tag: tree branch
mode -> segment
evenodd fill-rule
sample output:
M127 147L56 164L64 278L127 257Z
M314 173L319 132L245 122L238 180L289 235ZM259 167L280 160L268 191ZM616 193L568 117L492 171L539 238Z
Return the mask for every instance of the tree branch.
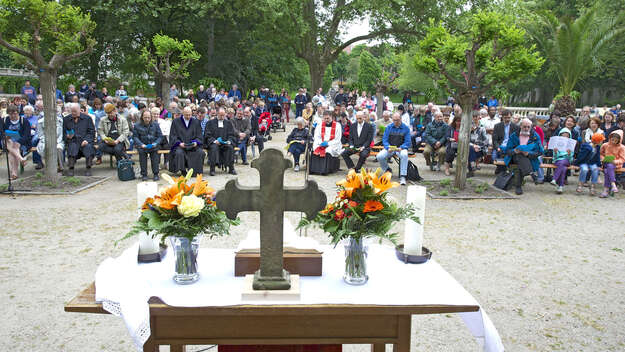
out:
M444 66L440 60L441 59L436 59L437 63L438 66L441 73L453 86L460 88L464 86L461 81L458 80L454 78L446 71Z
M36 62L32 53L25 50L19 47L13 45L9 43L3 38L1 32L0 34L0 45L1 45L12 51L28 58L34 62Z
M372 39L379 36L387 34L399 33L410 34L416 34L416 32L408 30L399 30L391 28L382 30L376 31L363 35L352 38L341 44L331 53L331 57L337 57L343 49L354 43L359 41L364 40Z

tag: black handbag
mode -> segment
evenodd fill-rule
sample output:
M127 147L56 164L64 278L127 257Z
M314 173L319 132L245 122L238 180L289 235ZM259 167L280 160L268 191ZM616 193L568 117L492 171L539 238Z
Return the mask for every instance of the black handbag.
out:
M506 190L510 189L512 181L512 180L514 173L507 170L506 171L499 173L494 183L494 186L502 190Z
M122 159L117 162L117 169L118 179L121 181L125 181L134 180L135 178L134 163L135 162L129 159Z
M409 160L408 162L407 169L407 173L406 178L411 181L419 182L424 178L420 177L418 169L416 165Z

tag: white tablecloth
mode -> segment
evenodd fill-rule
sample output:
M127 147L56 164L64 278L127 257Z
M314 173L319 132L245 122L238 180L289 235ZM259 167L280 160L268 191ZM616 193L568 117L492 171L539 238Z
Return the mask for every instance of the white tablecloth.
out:
M234 276L234 250L201 248L198 258L200 280L192 285L183 286L175 284L172 279L174 264L173 253L169 252L162 263L138 264L136 260L138 244L134 244L118 258L109 258L100 264L96 273L96 301L103 303L104 309L123 318L139 351L150 335L148 299L153 296L159 297L167 305L183 307L218 306L233 306L247 304L267 305L324 304L407 305L479 305L475 299L448 273L434 260L419 265L403 263L396 259L393 248L376 245L370 246L368 261L369 282L362 286L350 286L343 282L344 254L343 248L324 247L323 262L323 275L319 277L301 277L301 299L297 301L253 301L240 299L244 278ZM495 327L481 308L478 312L461 313L462 318L480 345L488 352L503 351L503 345Z

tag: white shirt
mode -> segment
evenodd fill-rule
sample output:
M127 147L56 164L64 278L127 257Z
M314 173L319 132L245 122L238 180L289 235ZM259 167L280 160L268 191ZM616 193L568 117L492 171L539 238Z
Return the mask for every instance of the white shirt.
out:
M188 128L190 123L191 119L187 120L188 119L183 118L183 121L186 127Z
M223 128L224 125L223 120L218 120L218 128Z
M357 136L360 137L364 123L363 121L363 123L359 123L357 127Z

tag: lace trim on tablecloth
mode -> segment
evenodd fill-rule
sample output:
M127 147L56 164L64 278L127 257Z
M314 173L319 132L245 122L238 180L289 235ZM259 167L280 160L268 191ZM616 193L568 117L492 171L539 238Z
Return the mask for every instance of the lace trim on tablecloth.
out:
M139 351L143 351L143 346L149 338L151 334L151 330L148 318L144 319L137 329L136 328L134 332L131 336L136 346ZM123 314L121 309L121 305L117 302L112 301L108 300L103 300L102 303L103 309L112 314L119 317L123 318Z

